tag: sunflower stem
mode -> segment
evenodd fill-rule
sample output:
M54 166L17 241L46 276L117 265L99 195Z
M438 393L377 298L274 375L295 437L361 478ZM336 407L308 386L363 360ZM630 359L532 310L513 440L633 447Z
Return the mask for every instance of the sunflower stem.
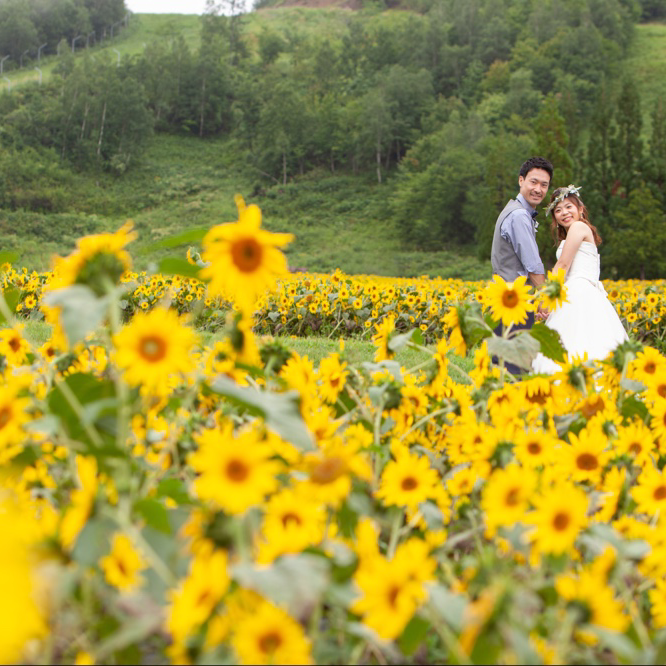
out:
M462 648L458 639L445 622L442 622L434 608L430 604L428 616L433 627L446 647L455 657L456 661L460 664L471 665L471 661Z
M120 373L116 373L115 382L116 393L119 403L117 411L116 428L116 437L118 448L123 451L127 445L129 434L130 409L128 388ZM120 330L122 326L120 320L120 307L117 290L114 284L107 278L105 281L105 288L110 300L109 307L109 318L113 335L117 334Z
M392 524L387 551L387 559L391 560L394 557L400 533L400 528L402 524L404 511L403 509L399 509L395 514Z
M54 375L54 385L58 388L69 405L74 412L86 433L94 445L101 448L103 445L103 441L95 428L87 421L82 404L66 382Z

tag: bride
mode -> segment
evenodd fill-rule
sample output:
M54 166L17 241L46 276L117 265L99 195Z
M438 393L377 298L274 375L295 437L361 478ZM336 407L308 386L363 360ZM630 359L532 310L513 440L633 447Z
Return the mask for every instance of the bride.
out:
M560 269L566 270L567 302L550 314L545 324L558 332L570 358L587 354L588 359L602 360L619 344L627 339L627 335L614 308L608 299L604 288L599 280L600 270L598 247L602 239L589 219L587 210L579 195L580 187L569 186L555 189L545 214L553 216L551 226L555 239L560 241L557 251L558 260L553 269L554 274ZM533 362L532 368L535 373L553 374L561 370L560 366L540 353Z

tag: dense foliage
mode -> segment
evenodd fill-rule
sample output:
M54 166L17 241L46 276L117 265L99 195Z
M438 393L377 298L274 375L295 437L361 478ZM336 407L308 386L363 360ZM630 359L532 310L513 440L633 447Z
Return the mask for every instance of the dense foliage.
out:
M127 12L124 0L4 0L0 4L0 56L10 56L13 62L6 63L6 68L23 66L24 60L36 60L39 56L59 51L61 40L65 40L64 48L77 48L71 43L75 38L84 39L77 45L80 47L97 41L120 30L120 24Z
M499 338L476 301L451 306L435 348L425 348L418 328L395 330L402 313L385 309L374 331L375 360L356 365L348 362L344 346L315 365L282 342L253 335L253 313L287 271L281 249L292 235L265 232L259 209L238 199L239 221L210 228L202 240L203 271L173 258L171 270L199 273L206 285L159 276L132 293L138 312L122 323L132 261L126 247L136 238L129 224L115 233L83 237L72 254L58 262L39 307L53 328L42 346L31 344L16 316L22 291L40 288L40 277L1 266L0 327L0 523L4 547L0 552L0 659L7 663L166 663L303 664L662 663L666 646L665 523L666 358L653 348L629 339L601 362L565 356L557 334L540 324L512 335L508 329L542 298L553 308L567 296L562 276L551 278L539 294L499 280L485 288L483 302L507 327ZM176 311L195 299L230 299L236 308L223 332L204 345L196 328ZM513 377L492 360L497 354L527 368L539 350L562 365L558 375ZM333 291L313 277L297 288L325 303ZM407 368L392 358L407 346L419 352L423 361ZM343 288L357 289L338 276L331 278L344 307ZM477 347L467 371L454 368L472 346ZM658 294L643 303L661 317ZM385 296L406 286L384 280ZM380 293L368 279L370 301Z
M518 166L530 154L548 155L556 166L555 184L582 183L585 201L604 239L602 267L607 276L649 278L664 275L666 250L665 219L666 133L662 100L651 111L649 127L643 128L644 111L636 85L622 74L622 61L631 42L633 26L640 17L658 17L662 4L624 0L531 3L520 0L425 0L404 11L381 11L376 7L332 18L329 33L293 26L283 29L268 21L250 23L244 15L224 16L215 6L202 18L200 47L193 49L179 36L148 43L143 53L121 62L63 57L57 79L39 89L26 87L0 98L4 154L0 168L0 200L4 208L68 213L75 204L66 201L67 164L123 174L139 156L152 131L191 134L204 139L226 137L259 193L269 186L284 185L308 173L343 171L372 176L387 187L387 218L398 227L406 245L425 252L462 244L476 245L480 257L488 258L493 225L498 211L515 192ZM547 223L543 223L539 240L545 259L554 259Z

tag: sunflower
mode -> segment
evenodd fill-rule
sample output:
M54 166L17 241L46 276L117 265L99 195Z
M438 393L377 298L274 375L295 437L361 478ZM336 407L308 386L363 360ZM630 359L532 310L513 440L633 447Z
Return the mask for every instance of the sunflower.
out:
M524 466L530 468L534 468L542 466L547 466L554 460L557 449L561 444L558 439L548 432L541 430L517 430L513 436L514 446L513 452L517 460Z
M495 319L499 320L506 326L514 324L521 324L527 321L528 313L535 309L530 300L530 288L526 283L527 278L521 275L512 283L506 283L501 276L495 275L486 288L487 302Z
M71 492L70 500L71 504L64 514L60 526L60 541L65 549L71 549L74 545L79 534L85 525L89 516L92 511L98 487L97 470L97 463L94 457L85 457L76 455L76 467L79 486Z
M382 474L380 487L376 494L387 505L396 505L416 509L420 503L426 501L433 493L435 485L439 482L438 472L430 467L429 459L425 456L419 456L412 454L406 449L401 449L396 452L396 458L387 464Z
M565 302L567 302L567 289L564 283L566 276L566 270L561 268L556 274L549 270L546 280L539 293L541 304L549 310L555 311Z
M265 601L250 613L245 614L238 618L234 627L231 643L241 664L312 664L311 644L301 625L283 610L269 602Z
M511 465L505 469L499 469L492 474L483 488L481 504L483 511L488 535L491 536L495 534L498 527L503 526L509 527L523 519L528 509L528 502L537 486L537 479L534 472L515 465Z
M594 484L600 481L605 466L612 456L611 452L606 451L608 443L607 438L601 430L596 428L588 428L580 431L577 436L569 432L570 446L563 445L559 465L566 476L574 481L589 481Z
M656 580L654 589L649 590L648 594L650 602L650 614L651 612L653 626L658 629L666 628L666 580Z
M652 466L646 466L641 472L638 478L638 483L631 489L631 495L637 505L637 512L653 515L658 512L663 513L666 508L666 468L661 471Z
M344 388L349 372L345 361L340 361L339 353L335 353L321 360L317 375L319 382L319 387L318 389L321 399L330 404L335 403Z
M555 588L558 594L580 613L578 621L582 623L595 625L618 632L624 632L630 623L630 619L623 611L623 603L615 597L614 591L606 582L603 577L597 576L592 570L586 569L577 576L570 574L559 575L555 581Z
M186 577L177 588L168 591L169 603L167 610L166 627L177 644L183 644L191 633L206 621L229 588L228 558L225 551L204 548L193 558Z
M637 353L636 358L630 363L630 376L634 379L647 384L658 375L660 371L666 370L666 360L662 354L656 349L652 347L646 346L643 350Z
M375 631L383 640L392 640L399 636L420 606L428 598L425 583L432 579L437 565L429 555L429 547L427 543L418 539L412 539L398 546L394 558L389 560L380 555L366 559L364 565L357 570L354 580L363 595L353 603L350 610L363 616L363 623Z
M116 533L113 537L112 545L110 554L101 558L99 564L105 575L106 582L124 592L132 591L142 582L139 573L145 566L142 557L134 547L129 537L124 534Z
M87 236L78 240L76 250L66 258L57 257L54 261L54 278L50 286L51 290L76 284L87 285L98 297L106 293L108 284L119 284L122 274L131 269L131 259L129 253L123 248L136 238L137 234L132 231L133 223L131 219L115 233L105 233Z
M31 404L31 399L26 397L19 397L22 387L16 382L0 385L0 464L5 463L17 455L23 450L27 437L24 427L26 423L31 420L26 410Z
M0 330L0 352L6 359L9 366L18 366L23 364L27 359L30 349L30 345L25 339L22 334L23 326L16 326Z
M254 204L246 207L243 199L239 194L236 198L239 217L237 222L218 225L212 228L204 237L202 259L210 264L201 270L201 278L210 279L209 294L231 298L243 312L250 312L259 297L274 286L276 279L289 274L286 258L279 248L283 247L293 240L293 234L276 234L261 229L261 210Z
M269 563L281 555L291 553L298 553L310 547L315 547L320 544L324 537L326 528L326 511L324 505L312 501L312 498L303 493L293 489L285 489L271 497L267 504L260 530L258 561L263 564Z
M389 316L384 318L381 323L376 325L376 332L372 339L372 341L377 348L374 358L374 362L379 362L392 359L394 356L394 352L390 349L388 345L390 337L394 330L395 326L395 319Z
M39 580L33 567L36 560L36 547L32 533L35 529L34 518L17 503L4 496L0 501L0 532L2 536L2 547L0 551L0 625L3 629L0 633L0 662L5 664L24 663L34 660L34 652L30 658L24 652L32 640L44 638L48 632L48 626L43 615L47 605L38 603L39 591Z
M649 463L651 459L651 454L654 452L655 446L651 431L647 428L643 422L638 422L623 426L618 427L618 436L614 443L615 451L621 455L628 455L636 465L643 466Z
M116 363L123 370L126 381L133 386L141 386L151 393L163 394L169 391L168 380L181 375L187 375L192 369L190 353L199 336L193 330L182 323L176 312L162 308L157 308L148 313L137 313L129 324L112 338L116 349Z
M462 331L458 308L452 305L447 313L440 320L444 327L444 329L449 331L449 346L459 356L464 358L467 353L467 346Z
M587 516L588 500L586 494L574 485L566 483L560 483L547 489L532 499L535 510L525 518L536 527L531 535L533 545L537 552L559 554L565 553L573 549L574 543L580 532L587 524Z
M212 501L216 506L229 513L239 514L254 506L261 504L265 497L276 489L278 482L276 477L281 467L279 463L271 459L273 452L271 447L261 440L254 429L247 429L234 436L232 423L227 423L220 429L204 430L197 438L199 449L188 457L188 462L199 475L194 484L194 489L199 499Z

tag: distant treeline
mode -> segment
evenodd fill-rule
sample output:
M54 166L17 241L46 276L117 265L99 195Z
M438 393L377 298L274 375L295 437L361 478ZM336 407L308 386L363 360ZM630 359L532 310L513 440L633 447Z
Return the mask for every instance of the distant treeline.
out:
M127 12L124 0L0 0L0 57L10 56L14 63L20 63L22 59L36 57L40 46L44 45L41 54L55 53L61 40L66 40L70 46L73 39L82 35L84 45L101 39L109 34L112 27L122 21Z
M143 54L116 65L114 61L62 58L58 78L47 86L28 88L1 97L0 206L48 210L63 207L60 159L82 168L103 168L123 173L139 155L152 130L232 139L240 168L251 168L259 187L283 183L307 171L344 169L373 176L387 187L389 221L400 226L407 244L427 251L453 243L476 243L485 257L496 213L516 190L517 168L526 156L543 153L556 165L555 184L581 183L594 219L607 243L604 266L616 276L666 275L666 113L661 103L654 109L650 141L643 143L641 103L633 81L618 81L636 21L646 14L658 17L666 8L666 0L551 0L537 3L526 0L420 0L417 11L352 13L333 30L305 31L264 27L257 33L244 28L244 17L211 13L202 18L201 47L193 52L179 36L149 44ZM544 223L539 238L547 257L551 246ZM649 226L650 242L639 248Z

